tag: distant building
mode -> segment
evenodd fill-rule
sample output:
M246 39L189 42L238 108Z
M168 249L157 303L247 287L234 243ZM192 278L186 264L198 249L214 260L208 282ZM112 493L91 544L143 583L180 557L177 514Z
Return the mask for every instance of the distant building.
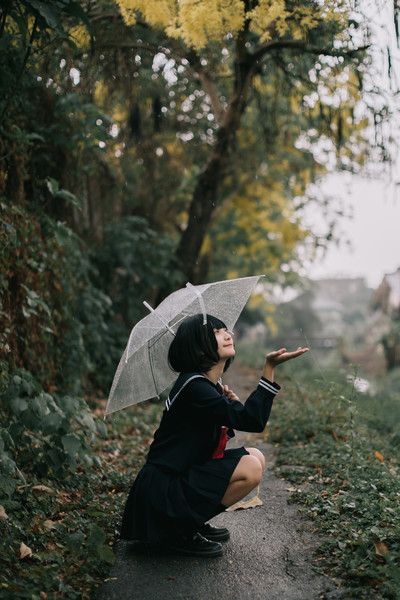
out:
M400 328L399 324L400 320L400 267L396 272L385 275L382 282L376 291L373 297L373 307L377 312L381 311L389 317L390 323L388 330L381 338L384 349L387 367L388 370L400 366Z
M373 305L375 309L379 308L387 315L394 320L400 320L400 266L396 272L385 275L382 282L375 293L373 299Z

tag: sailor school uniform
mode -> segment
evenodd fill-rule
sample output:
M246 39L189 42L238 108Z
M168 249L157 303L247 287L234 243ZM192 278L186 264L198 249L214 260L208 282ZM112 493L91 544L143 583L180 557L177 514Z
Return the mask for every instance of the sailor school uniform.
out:
M125 506L121 530L121 538L127 540L165 541L170 537L187 534L220 512L221 501L240 458L248 453L245 448L225 449L226 439L234 436L233 429L249 432L262 432L268 420L274 398L280 387L277 383L273 383L262 377L258 385L244 404L226 397L220 383L215 384L200 373L183 373L178 378L171 391L158 429L155 434L145 464L137 476Z

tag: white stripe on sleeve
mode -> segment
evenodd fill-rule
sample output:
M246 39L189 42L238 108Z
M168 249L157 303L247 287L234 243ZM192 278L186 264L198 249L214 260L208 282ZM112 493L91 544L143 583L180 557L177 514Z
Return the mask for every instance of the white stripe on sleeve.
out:
M261 379L260 378L259 385L264 388L268 391L276 395L279 390L270 383Z

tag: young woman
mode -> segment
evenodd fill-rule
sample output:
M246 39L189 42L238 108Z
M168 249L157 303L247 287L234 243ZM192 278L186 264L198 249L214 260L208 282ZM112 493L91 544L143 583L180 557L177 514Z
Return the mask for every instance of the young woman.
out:
M307 352L307 348L291 352L281 349L266 356L263 372L257 388L242 405L235 393L219 381L235 356L232 333L228 331L224 323L213 316L207 315L207 323L203 325L203 315L195 315L182 322L170 347L168 357L170 366L180 374L169 395L159 427L155 434L144 466L136 478L125 507L121 532L121 539L162 542L174 551L197 556L220 556L223 552L221 542L229 538L228 529L212 527L207 521L244 497L260 482L265 464L264 455L256 448L225 449L226 438L234 436L233 429L250 432L262 432L269 418L273 400L280 387L274 380L274 367Z

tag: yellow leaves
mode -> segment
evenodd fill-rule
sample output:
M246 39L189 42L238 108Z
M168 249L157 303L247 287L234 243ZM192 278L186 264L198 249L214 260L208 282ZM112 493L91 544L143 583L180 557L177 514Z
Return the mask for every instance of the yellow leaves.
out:
M136 23L136 10L138 10L137 4L140 4L137 2L131 2L128 0L116 0L118 6L119 6L121 14L126 24L131 26Z
M199 48L204 47L208 40L222 39L228 33L237 33L242 29L245 17L244 10L244 4L235 0L203 0L199 1L189 0L181 0L179 3L180 7L179 16L179 26L181 34L187 44Z
M90 35L87 28L83 25L79 25L74 27L70 30L70 35L76 45L80 48L85 48L89 47L90 43Z
M308 232L300 230L297 224L287 220L282 223L281 228L281 233L283 245L287 248L294 248L300 240L304 238Z
M253 9L245 12L245 3L237 0L117 0L122 15L127 25L134 25L139 17L152 26L163 30L171 37L183 39L188 45L199 49L204 47L211 41L222 41L228 34L235 35L241 31L246 20L250 25L250 31L259 35L261 44L273 38L281 38L289 34L296 38L304 37L306 32L317 27L321 19L330 20L343 19L346 14L342 0L331 0L318 7L297 6L291 10L286 9L285 0L260 0Z
M258 4L248 15L252 21L251 26L252 31L261 35L260 42L263 42L275 37L275 29L281 37L286 34L289 28L287 21L287 17L291 14L285 10L285 4L284 0L261 0Z
M198 48L204 47L209 40L221 39L229 32L236 33L242 29L245 17L244 3L231 0L117 0L122 15L127 25L133 25L136 21L138 13L149 24L155 27L164 29L168 36L182 39L189 45Z
M161 28L166 28L172 25L175 19L178 6L176 0L117 0L117 4L119 5L123 18L128 25L135 25L137 18L137 13L139 13L146 22L153 26Z
M375 451L375 456L378 460L382 462L384 461L384 457L383 456L379 451Z

